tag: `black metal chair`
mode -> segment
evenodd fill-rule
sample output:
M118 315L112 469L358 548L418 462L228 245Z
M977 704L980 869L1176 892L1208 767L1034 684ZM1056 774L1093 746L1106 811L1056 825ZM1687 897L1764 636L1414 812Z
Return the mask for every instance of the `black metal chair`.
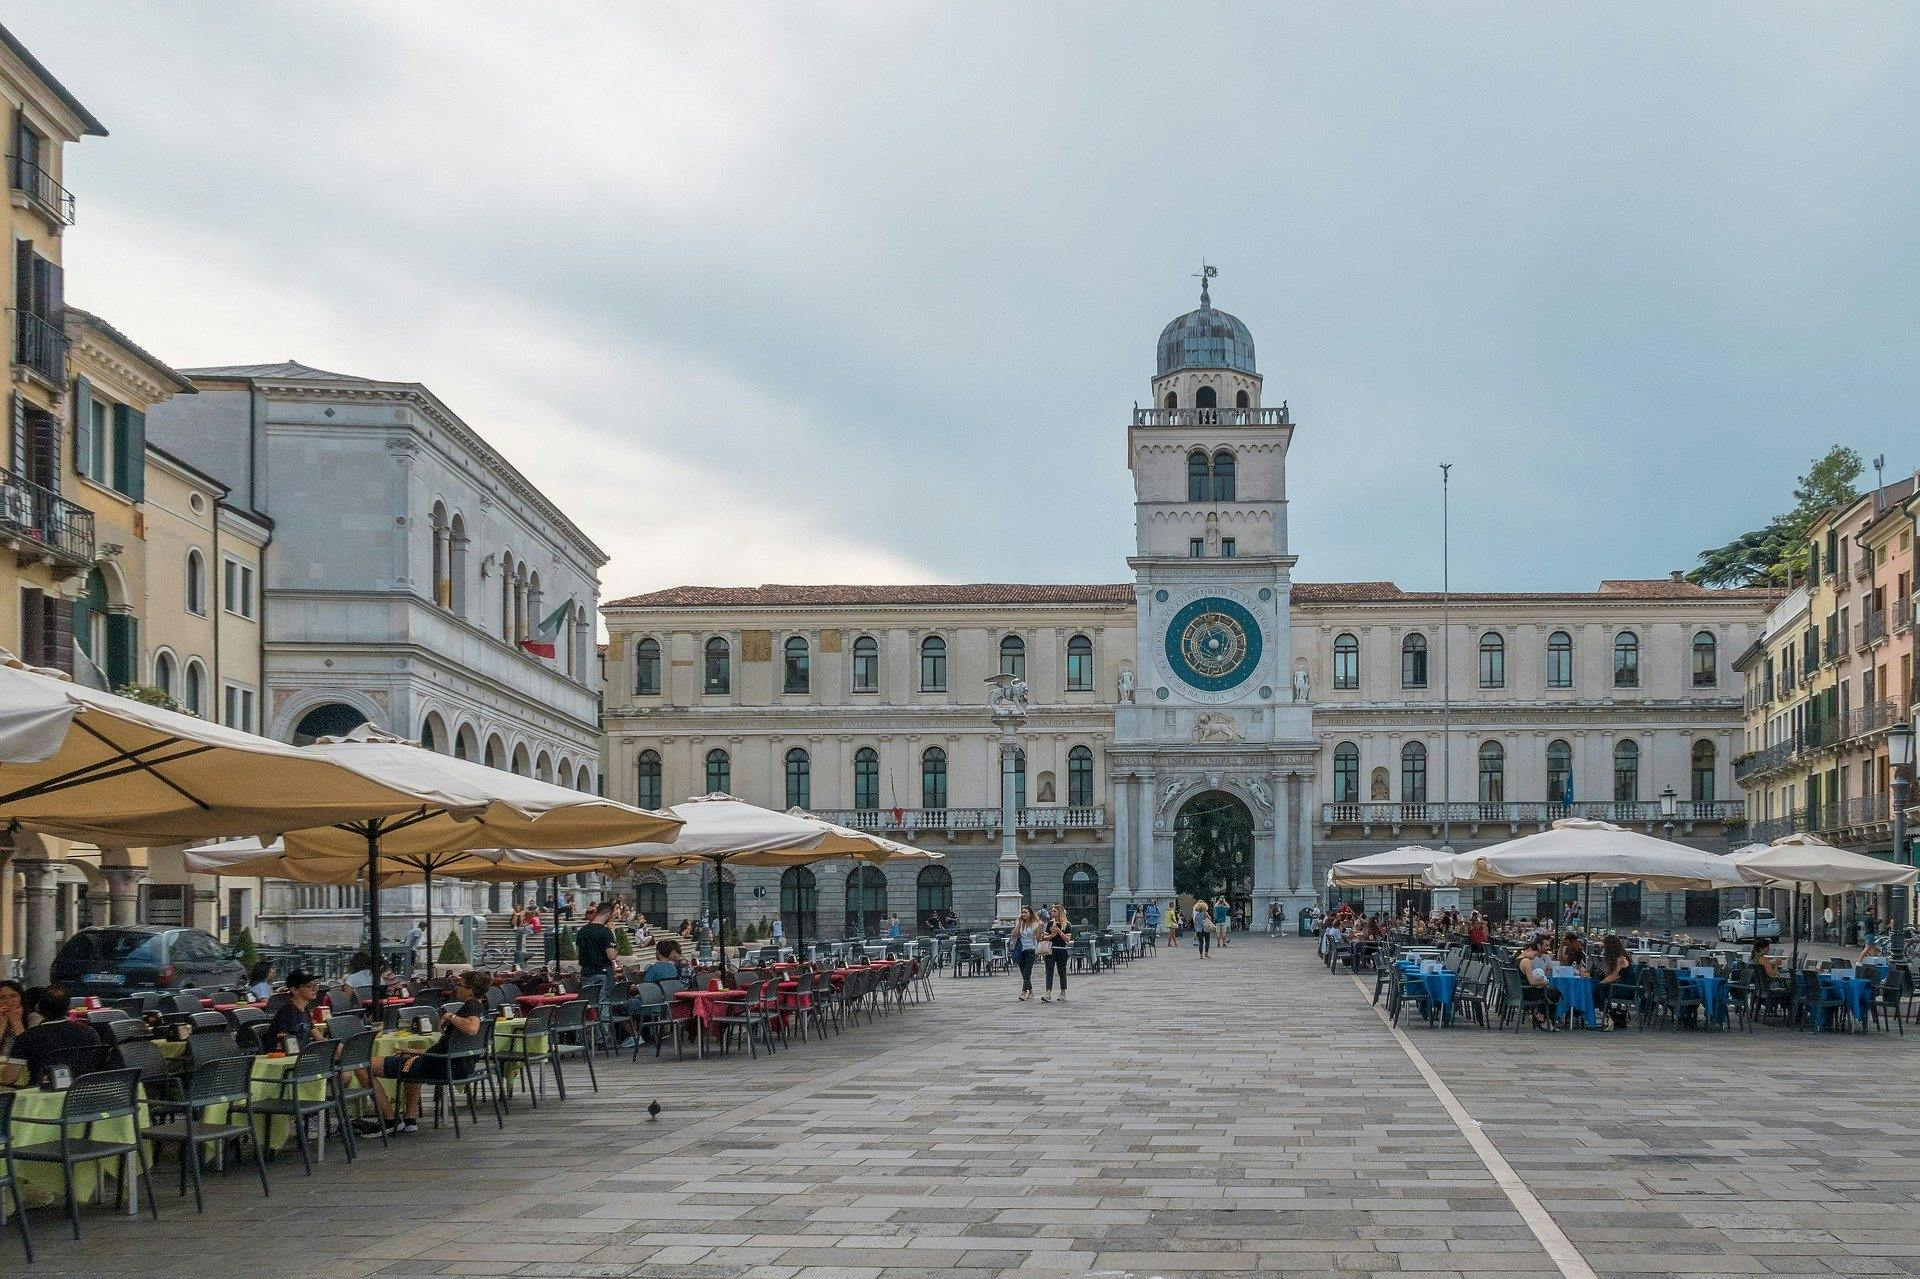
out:
M504 1112L498 1074L493 1067L492 1039L494 1032L493 1018L485 1017L477 1034L465 1035L449 1027L446 1048L440 1052L419 1054L415 1060L433 1064L429 1075L409 1075L406 1080L434 1093L434 1122L438 1126L443 1102L447 1101L456 1139L460 1136L459 1097L451 1095L456 1089L464 1089L470 1117L477 1123L474 1089L481 1088L488 1094L499 1127L504 1128Z
M168 1117L149 1126L143 1134L148 1141L179 1147L180 1174L179 1193L184 1196L191 1175L197 1211L204 1213L202 1154L205 1148L243 1140L249 1143L264 1194L270 1195L261 1136L255 1124L250 1087L251 1059L236 1056L198 1066L185 1080L182 1100L166 1107ZM215 1107L224 1107L224 1118L215 1121L208 1113Z
M504 1030L504 1046L500 1043L501 1033L497 1030L493 1056L507 1089L509 1100L512 1092L508 1068L518 1068L533 1108L537 1109L539 1092L544 1088L543 1079L537 1078L543 1068L553 1069L561 1099L565 1100L564 1084L552 1051L551 1019L546 1009L537 1009L529 1013L520 1027ZM545 1047L536 1049L533 1042L537 1039L544 1040Z
M13 1154L10 1123L15 1094L11 1091L0 1090L0 1190L4 1190L10 1198L12 1216L16 1224L27 1263L32 1263L34 1257L31 1238L19 1189Z
M588 1033L585 1015L587 1003L577 999L550 1006L549 1054L561 1101L565 1102L566 1092L562 1069L563 1061L576 1057L583 1059L587 1067L592 1091L598 1092L597 1077L593 1061L593 1045Z
M66 1212L74 1240L81 1238L73 1176L74 1168L87 1164L108 1164L131 1157L137 1160L151 1215L157 1220L157 1204L154 1198L139 1114L139 1071L130 1069L93 1073L77 1080L64 1094L60 1118L51 1120L12 1116L11 1124L57 1128L57 1140L31 1145L13 1145L13 1161L57 1164L61 1167ZM98 1134L98 1125L123 1121L131 1131L131 1139ZM123 1181L121 1195L137 1193Z
M187 1041L188 1059L191 1067L195 1068L231 1057L244 1055L241 1051L237 1037L223 1026L221 1029L199 1031L190 1036Z
M642 982L637 984L626 1008L627 1019L633 1033L631 1061L637 1062L641 1046L646 1042L653 1042L658 1053L663 1037L673 1034L668 995L658 982Z
M334 1061L333 1087L343 1107L362 1101L369 1102L377 1119L380 1114L375 1090L381 1086L373 1074L373 1053L377 1033L364 1028L344 1037L334 1037L334 1029L346 1018L335 1019L329 1027L330 1037L340 1046ZM357 1155L357 1140L350 1126L343 1125L343 1139L352 1153ZM377 1134L384 1149L389 1147L387 1126L382 1123Z
M1907 971L1901 967L1889 964L1882 980L1876 983L1870 997L1869 1009L1870 1017L1884 1031L1889 1020L1896 1024L1900 1035L1904 1038L1905 1007L1910 985Z
M329 1040L314 1040L303 1047L293 1065L279 1082L278 1095L253 1101L252 1106L256 1114L286 1119L290 1122L306 1175L312 1176L312 1158L308 1127L309 1118L319 1117L324 1127L328 1115L335 1116L342 1132L343 1147L350 1162L354 1156L346 1108L333 1085L333 1066L337 1045ZM302 1088L316 1084L321 1087L319 1096L302 1096Z

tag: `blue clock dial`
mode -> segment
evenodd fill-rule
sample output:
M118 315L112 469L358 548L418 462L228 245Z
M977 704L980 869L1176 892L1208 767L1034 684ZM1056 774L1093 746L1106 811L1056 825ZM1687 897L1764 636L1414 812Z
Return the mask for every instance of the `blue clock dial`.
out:
M1167 659L1174 673L1194 688L1211 692L1227 691L1245 681L1258 666L1263 638L1256 620L1244 606L1226 598L1206 597L1188 603L1175 614L1167 629L1165 645Z

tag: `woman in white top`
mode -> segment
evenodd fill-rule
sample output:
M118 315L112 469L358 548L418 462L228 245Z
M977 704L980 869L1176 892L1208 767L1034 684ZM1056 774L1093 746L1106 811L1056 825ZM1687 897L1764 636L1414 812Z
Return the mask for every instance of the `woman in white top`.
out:
M1022 978L1022 988L1018 999L1023 1002L1033 997L1032 971L1038 954L1038 945L1045 931L1044 926L1031 908L1023 905L1012 938L1013 958Z

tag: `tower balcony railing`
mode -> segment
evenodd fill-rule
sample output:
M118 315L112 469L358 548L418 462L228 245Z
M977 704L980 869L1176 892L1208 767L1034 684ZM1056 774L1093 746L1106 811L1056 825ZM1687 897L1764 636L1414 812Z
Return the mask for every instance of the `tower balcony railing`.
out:
M1665 823L1657 800L1558 802L1554 801L1340 802L1322 804L1321 825L1325 827L1360 827L1364 832L1380 826L1396 832L1407 826L1438 829L1445 825L1471 832L1481 827L1544 829L1563 817L1594 819L1653 831ZM1724 824L1744 817L1743 800L1680 800L1672 821L1685 829L1701 823Z
M1284 403L1276 408L1244 408L1230 407L1165 409L1135 407L1133 414L1133 425L1137 427L1250 426L1278 426L1290 424L1289 410Z
M1000 807L890 808L810 809L812 815L855 830L911 834L918 832L954 835L964 832L998 832L1002 824ZM1019 808L1015 821L1016 828L1031 831L1102 830L1106 825L1106 809L1100 805L1032 805Z

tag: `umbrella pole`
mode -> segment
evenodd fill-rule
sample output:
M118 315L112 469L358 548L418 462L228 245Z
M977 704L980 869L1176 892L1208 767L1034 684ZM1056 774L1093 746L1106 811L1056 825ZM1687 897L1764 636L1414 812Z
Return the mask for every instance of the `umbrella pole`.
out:
M1413 900L1412 896L1413 886L1416 881L1411 876L1408 881L1409 885L1410 898L1407 915L1406 935L1408 944L1411 945L1414 939L1413 914Z
M430 983L433 979L434 951L432 940L433 925L432 874L430 862L424 871L425 901L425 941L427 972L427 978ZM474 957L469 957L470 965Z
M548 877L550 907L552 924L546 944L551 946L551 960L544 953L542 957L549 967L549 975L556 989L560 980L559 957L559 898L558 879L557 875Z
M370 947L370 985L369 1000L373 1021L376 1026L382 1024L381 1009L383 986L381 979L381 919L377 867L379 848L379 826L377 822L369 822L364 828L367 851L367 866L366 871L369 919Z
M1591 902L1591 874L1585 876L1584 893L1584 900L1582 915L1583 932L1590 936L1593 927L1592 923Z
M712 858L714 865L714 875L718 937L718 957L722 989L731 989L728 978L726 948L726 914L724 898L724 870L721 857Z

